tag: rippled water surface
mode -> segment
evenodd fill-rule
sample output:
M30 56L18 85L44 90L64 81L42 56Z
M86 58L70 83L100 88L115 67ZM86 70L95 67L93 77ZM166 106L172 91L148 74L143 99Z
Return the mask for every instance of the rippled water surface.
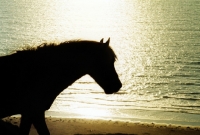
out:
M94 0L55 0L33 0L22 0L18 1L14 0L0 0L0 55L7 55L18 49L20 49L27 45L36 46L44 42L59 42L72 39L82 39L97 40L111 38L111 45L118 56L118 60L115 65L118 73L124 86L118 94L110 95L105 95L100 87L89 76L85 76L79 80L60 94L55 101L50 110L54 112L66 112L74 115L87 117L91 116L96 117L111 117L121 119L151 121L158 121L168 123L172 123L196 125L200 126L200 48L200 7L200 0L143 0Z

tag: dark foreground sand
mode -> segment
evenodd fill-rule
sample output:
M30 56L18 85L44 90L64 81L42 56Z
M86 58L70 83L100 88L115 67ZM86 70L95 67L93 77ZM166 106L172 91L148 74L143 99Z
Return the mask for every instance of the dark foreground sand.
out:
M107 120L87 119L63 118L57 118L47 117L46 120L48 126L50 131L51 135L200 135L200 127L193 127L169 125L165 125L150 123L151 124L141 123L126 122L118 121ZM13 126L19 124L19 117L12 117L8 118L5 118L4 121L7 121L5 122L1 121L0 124L0 135L16 135L18 130L17 126ZM30 135L37 135L36 130L32 127ZM11 121L12 125L10 123Z

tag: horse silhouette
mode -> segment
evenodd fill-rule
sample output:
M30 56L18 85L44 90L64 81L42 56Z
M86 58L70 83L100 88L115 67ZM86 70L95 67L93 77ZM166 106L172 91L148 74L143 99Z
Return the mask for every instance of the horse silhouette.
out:
M91 76L102 88L106 94L111 94L119 91L122 85L115 70L114 63L116 59L116 55L109 45L110 37L107 42L103 44L103 38L100 42L92 41L67 41L59 44L49 43L51 44L44 43L39 46L22 50L10 55L0 57L0 91L1 95L0 102L0 118L1 118L16 114L21 114L20 129L20 135L28 135L32 124L33 124L39 135L48 135L50 134L45 122L44 112L49 109L56 97L66 88L81 77L87 74Z

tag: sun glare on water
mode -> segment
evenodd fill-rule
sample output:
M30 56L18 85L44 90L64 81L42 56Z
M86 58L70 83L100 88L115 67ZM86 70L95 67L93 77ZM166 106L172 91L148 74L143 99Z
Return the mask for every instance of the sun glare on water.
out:
M63 0L61 0L51 3L53 9L47 11L43 11L45 12L44 16L41 17L44 18L50 22L46 28L49 33L52 33L47 36L44 38L48 40L51 40L54 38L61 41L67 39L74 39L78 38L85 39L98 40L101 38L106 37L111 37L111 36L116 33L110 31L111 27L114 23L117 18L112 14L115 10L115 8L120 5L115 3L117 3L117 1L110 0L112 1L102 0L86 0L82 1L82 0L67 1ZM113 5L113 8L110 8L110 5ZM45 23L44 21L41 25Z
M90 108L77 108L76 110L76 114L77 113L86 118L90 118L103 117L108 117L112 115L110 111L105 109Z

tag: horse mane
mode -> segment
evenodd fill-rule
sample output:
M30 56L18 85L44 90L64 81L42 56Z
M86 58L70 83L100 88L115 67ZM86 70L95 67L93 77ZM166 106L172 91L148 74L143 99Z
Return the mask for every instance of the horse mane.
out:
M19 51L16 52L16 54L21 54L30 55L40 53L47 53L45 52L51 53L55 53L55 51L59 51L65 53L66 53L66 50L70 50L73 49L75 51L80 48L82 49L83 48L88 50L94 48L100 48L101 46L100 42L93 41L87 40L71 40L69 41L65 41L58 44L56 43L43 43L38 46L34 47L28 46ZM117 57L116 54L110 46L108 46L108 47L110 51L109 51L116 61Z

